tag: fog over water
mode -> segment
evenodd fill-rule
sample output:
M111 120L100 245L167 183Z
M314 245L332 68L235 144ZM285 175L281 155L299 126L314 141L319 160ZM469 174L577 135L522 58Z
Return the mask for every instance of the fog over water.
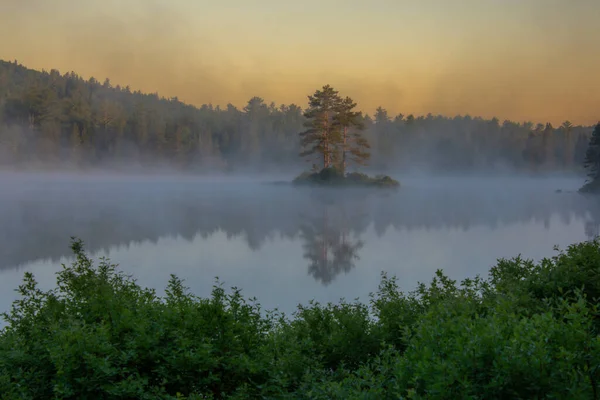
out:
M204 296L209 294L217 275L226 287L237 286L248 296L256 296L263 306L289 312L298 304L311 300L336 301L340 298L368 300L368 293L376 290L382 270L398 276L402 289L413 290L418 281L430 281L436 269L442 269L454 279L484 275L499 257L512 257L519 254L536 259L554 254L552 248L585 240L597 233L600 220L600 201L574 193L583 180L572 178L400 178L403 186L397 191L311 189L267 184L268 179L177 177L2 174L0 181L0 309L8 310L25 271L32 271L43 289L52 288L61 263L70 263L70 236L80 237L93 257L107 256L123 270L134 275L141 285L155 287L161 295L171 273L184 279L194 293Z

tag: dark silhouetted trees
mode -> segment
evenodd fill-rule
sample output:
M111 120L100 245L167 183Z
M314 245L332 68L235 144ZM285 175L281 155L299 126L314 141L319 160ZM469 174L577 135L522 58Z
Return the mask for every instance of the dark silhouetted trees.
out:
M595 128L590 139L589 145L585 155L584 166L586 168L588 177L593 180L598 179L600 172L600 122Z
M319 157L319 165L346 168L350 162L362 164L370 157L368 169L376 170L457 172L508 170L523 172L581 171L592 127L574 125L567 121L557 128L549 124L492 120L472 116L390 115L380 106L373 116L355 111L356 104L349 98L341 98L333 88L326 86L311 96L306 111L295 105L275 105L255 96L241 109L229 104L224 107L208 104L196 107L185 104L176 98L166 98L113 84L107 79L102 83L93 78L86 80L74 73L35 71L13 62L0 62L0 167L75 167L79 168L113 166L148 168L162 166L193 171L259 171L288 169L298 171L304 164L298 156L298 148L304 144L305 157ZM302 137L297 134L304 129Z
M587 183L582 189L582 191L589 192L596 192L600 191L600 123L598 123L595 128L591 136L585 155L584 163L583 164L589 178Z

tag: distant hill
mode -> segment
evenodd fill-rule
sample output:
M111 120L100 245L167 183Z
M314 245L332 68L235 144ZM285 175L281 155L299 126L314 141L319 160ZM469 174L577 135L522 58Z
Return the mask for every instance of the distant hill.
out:
M289 160L298 164L297 133L302 127L303 118L299 107L266 105L262 99L256 98L251 100L245 110L239 110L232 106L222 109L208 105L198 108L182 103L175 98L167 99L154 94L145 94L138 91L132 92L129 87L112 86L108 78L102 83L92 78L86 81L74 73L61 74L57 71L41 72L28 69L15 63L0 61L0 138L3 149L3 163L63 163L67 160L70 165L92 165L106 163L168 164L175 167L208 166L221 168L246 164L250 162L279 163Z
M75 73L60 74L56 69L49 72L31 70L15 62L0 61L0 167L30 168L67 167L73 168L100 167L148 168L152 166L191 170L264 171L298 170L306 167L307 163L299 157L298 133L303 130L304 117L300 106L267 104L261 97L252 97L242 110L230 105L223 108L206 105L196 107L182 103L177 99L133 91L128 87L113 86L107 78L103 83L92 78L86 81ZM582 162L592 127L565 125L556 129L549 124L519 123L462 116L453 117L400 115L389 117L385 109L379 108L374 116L363 115L367 128L365 134L372 147L372 168L379 170L418 170L451 172L498 171L577 171Z

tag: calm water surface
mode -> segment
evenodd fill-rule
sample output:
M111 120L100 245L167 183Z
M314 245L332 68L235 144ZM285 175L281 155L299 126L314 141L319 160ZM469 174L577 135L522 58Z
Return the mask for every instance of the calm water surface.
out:
M52 288L61 263L70 263L69 237L76 236L85 241L87 250L94 257L107 256L123 270L134 275L142 285L156 288L161 295L171 273L183 278L195 294L208 296L216 276L228 286L239 286L247 296L256 296L263 306L291 312L296 305L314 299L323 302L359 298L367 301L369 292L376 290L382 270L397 276L403 289L412 290L419 281L429 282L436 269L442 269L455 280L486 273L499 257L523 256L536 259L552 255L554 244L563 247L596 235L600 219L600 201L567 192L581 185L578 179L404 179L402 188L395 193L355 190L333 191L268 185L244 180L203 180L164 178L91 178L23 176L3 175L0 181L0 310L8 309L25 271L32 271L43 288Z

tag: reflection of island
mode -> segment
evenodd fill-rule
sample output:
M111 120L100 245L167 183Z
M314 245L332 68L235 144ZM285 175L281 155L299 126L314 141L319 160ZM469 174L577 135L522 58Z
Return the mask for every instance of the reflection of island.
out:
M330 284L340 272L347 273L355 267L354 262L359 259L358 252L364 245L363 241L359 239L360 232L355 232L355 238L349 228L350 222L363 218L365 214L349 214L345 204L338 205L323 203L316 206L322 215L314 217L304 217L303 222L300 227L305 259L309 260L309 274L325 285Z
M161 183L148 181L131 183L83 182L75 185L71 183L39 182L35 184L3 184L0 193L0 269L13 268L38 259L50 259L56 262L61 256L70 256L68 240L73 235L85 240L88 251L94 252L116 246L145 241L155 242L161 238L171 236L192 240L198 235L204 238L220 231L231 237L244 237L251 249L259 249L270 238L280 235L287 238L302 237L311 275L326 285L339 274L352 269L363 244L359 237L371 226L379 236L390 228L401 230L469 229L475 226L485 226L492 229L502 225L533 222L547 223L557 216L565 222L573 219L588 220L588 234L597 233L600 219L600 201L573 193L555 194L554 190L542 191L523 185L518 189L456 189L450 186L425 189L404 189L392 194L370 193L358 190L331 191L249 184L219 184Z

